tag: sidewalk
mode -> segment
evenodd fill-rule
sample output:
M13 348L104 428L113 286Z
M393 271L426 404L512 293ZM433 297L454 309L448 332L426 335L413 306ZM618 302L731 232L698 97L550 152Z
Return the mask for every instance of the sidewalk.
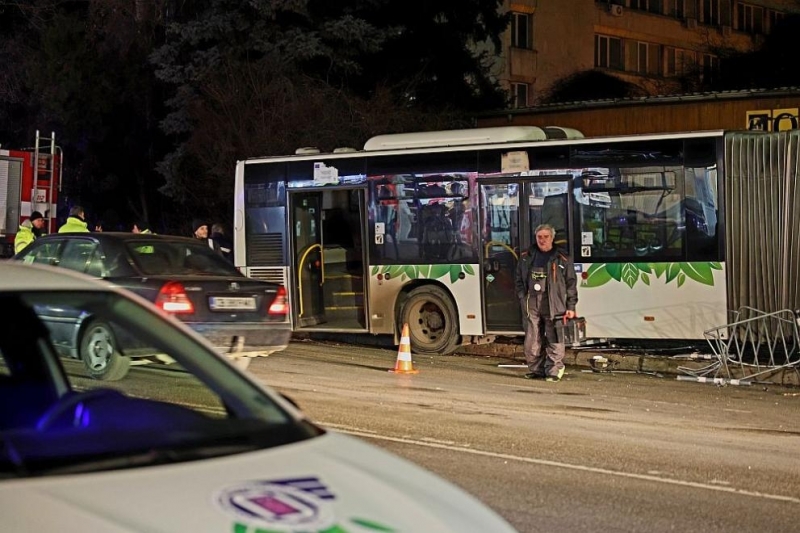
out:
M582 370L593 370L597 372L637 373L668 376L687 381L711 382L723 385L729 384L742 385L767 383L798 387L800 383L800 366L793 369L782 369L760 375L757 379L745 379L747 375L753 374L752 369L746 373L736 366L729 365L729 374L722 369L705 374L705 378L698 379L701 370L717 362L717 358L713 354L687 353L664 355L648 354L645 350L630 351L612 348L567 348L564 361L567 367L576 367ZM490 356L505 359L509 365L524 365L525 362L522 343L502 340L489 344L475 344L459 346L455 354Z

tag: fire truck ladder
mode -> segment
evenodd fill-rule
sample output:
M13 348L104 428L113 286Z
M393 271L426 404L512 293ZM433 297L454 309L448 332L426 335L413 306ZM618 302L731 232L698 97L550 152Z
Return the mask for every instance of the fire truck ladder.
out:
M46 221L46 227L50 228L50 219L56 215L53 211L53 190L57 182L60 190L62 166L61 164L56 165L56 156L61 154L61 148L55 144L55 133L51 132L51 137L41 137L39 130L36 130L34 161L35 168L34 173L33 188L31 192L32 210L39 210L43 214ZM42 190L39 186L40 180L47 182L47 187ZM58 167L59 177L55 180L56 166ZM44 189L44 196L42 198L38 193ZM44 204L46 208L40 209L38 204Z

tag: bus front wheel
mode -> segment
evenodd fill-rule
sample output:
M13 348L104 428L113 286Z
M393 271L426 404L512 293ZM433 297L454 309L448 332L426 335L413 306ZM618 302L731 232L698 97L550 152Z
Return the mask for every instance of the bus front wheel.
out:
M402 325L407 323L409 327L409 338L412 351L419 354L444 355L453 352L460 343L458 317L454 303L446 291L438 287L430 285L416 288L410 292L402 307L399 324L402 332Z

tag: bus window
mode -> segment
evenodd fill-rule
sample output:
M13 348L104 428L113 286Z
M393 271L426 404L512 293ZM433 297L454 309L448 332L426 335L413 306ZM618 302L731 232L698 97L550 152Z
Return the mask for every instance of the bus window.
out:
M684 225L682 209L683 187L683 169L679 167L639 167L626 169L607 169L604 175L596 169L586 173L584 178L576 181L575 197L582 245L590 248L589 253L582 247L582 256L586 258L629 258L633 260L645 259L649 261L671 261L683 254Z
M687 261L716 261L721 260L718 232L717 173L715 166L708 168L686 168L686 185L685 212Z
M475 252L473 245L475 241L469 201L469 182L466 175L399 175L374 177L370 183L374 208L375 223L383 225L384 231L383 243L373 243L373 256L383 261L409 264L430 263L468 262L474 260Z

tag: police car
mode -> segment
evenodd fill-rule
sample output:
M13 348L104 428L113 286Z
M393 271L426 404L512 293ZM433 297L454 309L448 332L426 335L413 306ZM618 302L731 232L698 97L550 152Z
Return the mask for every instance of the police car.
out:
M3 531L204 532L487 532L500 533L514 531L503 519L465 492L426 471L362 441L318 427L285 398L251 379L215 350L208 340L145 300L118 287L61 269L10 262L0 264L0 304L5 314L0 326L0 510ZM60 358L44 319L58 311L99 316L119 333L115 349L133 349L172 364L134 365L122 381L93 380L79 361Z

